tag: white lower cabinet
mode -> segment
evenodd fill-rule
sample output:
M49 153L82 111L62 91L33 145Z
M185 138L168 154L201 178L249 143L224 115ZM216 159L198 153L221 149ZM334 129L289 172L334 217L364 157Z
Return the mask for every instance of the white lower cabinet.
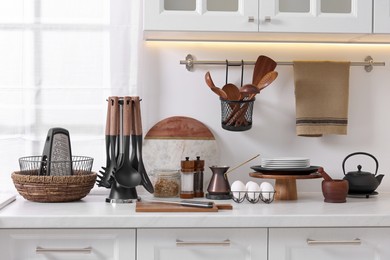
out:
M0 259L9 260L77 260L135 260L135 230L125 229L44 229L2 229L0 232Z
M267 260L267 228L202 228L196 229L137 229L137 259L144 260L172 260L177 259L192 260Z
M11 260L123 260L173 260L177 259L190 260L299 260L305 259L328 260L386 260L390 259L390 228L245 228L193 228L189 229L173 228L158 228L154 229L11 229L0 229L0 259Z
M390 259L390 228L269 228L269 260L300 260L305 259L328 260L386 260Z

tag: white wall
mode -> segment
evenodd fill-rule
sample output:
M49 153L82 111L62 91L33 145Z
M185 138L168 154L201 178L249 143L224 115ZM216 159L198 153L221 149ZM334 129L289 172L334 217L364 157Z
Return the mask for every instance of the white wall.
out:
M214 134L218 142L220 153L220 164L234 166L259 153L264 157L281 156L302 156L309 157L313 165L323 166L328 173L335 178L343 178L341 165L344 158L349 154L356 151L364 151L375 155L379 161L379 172L386 174L378 191L390 191L390 149L388 148L390 127L388 98L390 94L389 78L390 62L390 45L314 44L271 43L199 43L177 42L145 42L143 72L140 84L142 88L143 110L143 121L145 132L159 120L175 115L188 116L200 120L208 126ZM384 67L375 67L371 73L367 73L363 67L350 67L350 90L348 135L344 136L331 135L318 138L297 137L295 133L295 107L293 73L293 66L278 66L279 77L274 83L258 95L255 104L252 130L242 132L232 132L222 129L220 123L220 103L218 98L204 83L204 73L210 71L216 85L223 86L225 82L225 67L212 65L195 65L194 72L189 72L179 62L188 54L192 54L199 60L256 60L259 55L266 55L277 61L308 60L339 60L362 61L367 55L371 55L375 61L384 61L388 64ZM347 171L355 171L358 163L363 164L363 170L373 172L374 164L372 160L358 156L347 161ZM230 174L230 182L239 179L245 181L249 180L250 165L259 165L260 159L256 160ZM298 181L298 191L320 191L320 179L312 180ZM240 81L240 68L230 68L230 82L238 85ZM253 66L246 66L244 84L251 81ZM210 178L210 171L206 170L206 178Z

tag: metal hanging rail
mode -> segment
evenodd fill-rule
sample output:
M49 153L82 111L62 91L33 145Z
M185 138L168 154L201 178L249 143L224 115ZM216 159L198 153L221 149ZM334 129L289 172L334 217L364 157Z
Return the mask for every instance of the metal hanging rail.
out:
M195 64L212 65L220 65L237 66L241 66L242 64L247 65L254 65L256 61L235 61L223 60L225 61L220 60L216 61L206 60L195 60L193 56L189 53L184 60L180 60L180 64L185 65L186 65L186 70L191 71ZM385 62L374 62L373 58L371 56L367 56L364 61L360 62L351 62L350 65L353 66L363 66L366 71L366 72L370 72L373 70L373 66L385 66ZM293 65L293 61L277 61L278 66L279 65Z

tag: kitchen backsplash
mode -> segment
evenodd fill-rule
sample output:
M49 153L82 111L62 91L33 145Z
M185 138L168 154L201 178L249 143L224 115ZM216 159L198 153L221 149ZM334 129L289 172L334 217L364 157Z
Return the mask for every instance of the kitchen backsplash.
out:
M236 43L190 42L145 42L144 51L143 77L140 94L143 99L144 123L146 130L161 119L176 115L192 117L206 124L215 136L218 143L220 164L234 166L258 153L265 157L292 156L310 157L312 165L322 165L333 178L343 178L341 163L348 154L357 151L364 151L375 155L379 162L379 173L385 174L383 181L378 190L390 191L390 180L385 176L390 174L389 150L387 142L390 123L388 119L389 73L390 46L386 45L333 44L293 43ZM363 61L367 55L371 55L375 61L383 61L387 63L384 67L374 67L373 72L367 73L362 66L352 66L350 70L349 111L348 135L329 135L322 137L297 137L295 130L295 106L293 65L279 65L275 68L279 75L275 82L256 96L253 113L253 125L250 130L242 132L233 132L222 129L220 120L221 116L220 100L206 85L204 78L206 72L211 71L216 86L223 86L225 82L225 66L215 65L196 65L191 73L184 66L179 64L179 60L184 60L187 54L192 54L197 60L256 60L259 55L266 55L277 61L312 60ZM251 171L250 166L261 163L259 159L230 173L231 182L238 179L245 181L252 179L247 175ZM298 191L320 191L320 179L302 182L298 182ZM230 67L228 81L240 86L241 71L240 67ZM250 82L252 78L253 66L247 65L244 71L244 84ZM374 172L374 164L365 158L359 158L364 170ZM353 162L346 166L346 171L356 171L357 163ZM207 168L206 175L210 179L210 172ZM323 80L327 81L327 75L323 75Z

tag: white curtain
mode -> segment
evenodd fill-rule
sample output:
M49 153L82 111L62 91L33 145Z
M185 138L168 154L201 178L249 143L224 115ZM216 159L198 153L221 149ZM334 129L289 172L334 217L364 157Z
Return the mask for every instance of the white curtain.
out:
M106 113L106 98L111 95L136 95L139 89L138 80L140 61L138 57L142 51L142 0L0 0L0 159L0 192L14 190L10 174L19 169L18 158L23 156L41 155L47 131L53 127L62 127L68 129L70 133L73 155L92 156L95 160L93 170L97 171L105 163L104 132Z

